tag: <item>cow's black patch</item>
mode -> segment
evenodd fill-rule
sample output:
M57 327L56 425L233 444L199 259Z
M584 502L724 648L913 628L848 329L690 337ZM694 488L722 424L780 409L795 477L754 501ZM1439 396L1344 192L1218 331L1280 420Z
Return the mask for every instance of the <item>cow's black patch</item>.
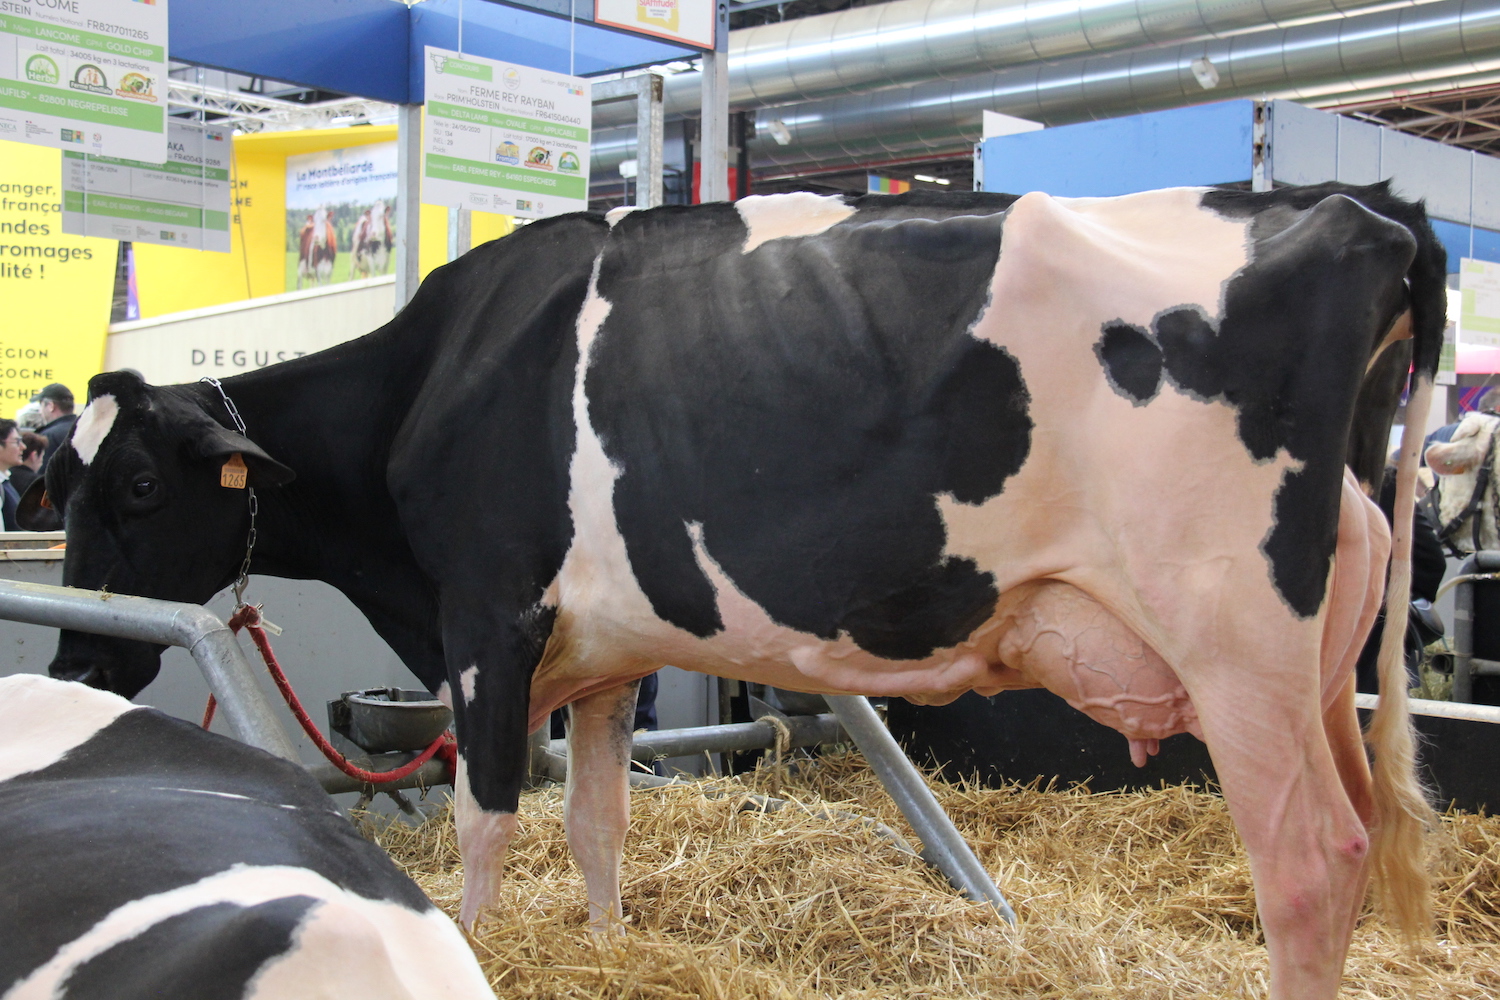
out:
M1257 232L1252 226L1251 261L1226 284L1221 322L1216 329L1196 305L1167 310L1154 320L1153 329L1171 383L1198 399L1223 401L1236 409L1239 437L1254 460L1270 461L1283 449L1303 466L1285 477L1275 499L1275 525L1262 544L1276 588L1297 615L1311 618L1322 604L1336 539L1342 477L1355 402L1373 349L1405 302L1405 278L1417 244L1406 227L1375 214L1349 198L1333 196Z
M601 263L598 291L613 306L594 344L586 385L590 417L610 459L624 471L615 483L614 508L635 575L658 616L701 637L722 629L713 587L696 562L694 535L733 583L780 624L830 640L845 632L870 653L889 658L917 658L960 641L992 612L997 596L992 577L965 559L944 559L945 533L935 496L976 504L999 493L1028 457L1032 425L1023 375L1011 354L967 332L986 306L1000 247L1005 199L989 199L941 221L904 219L903 206L880 201L819 235L772 241L742 255L745 228L733 208L684 214L657 211L628 216L617 225Z
M0 993L51 957L57 949L124 903L196 882L238 864L304 867L361 897L391 901L421 913L433 905L380 848L359 835L336 810L313 778L299 766L149 709L126 713L53 765L0 784L0 886Z
M239 1000L263 965L291 949L295 931L318 900L307 896L292 896L252 906L221 903L196 908L159 922L142 933L112 947L77 967L63 985L61 1000L159 1000L166 997L199 1000Z
M1411 309L1413 339L1386 350L1363 380L1356 404L1346 460L1360 482L1373 489L1383 480L1390 430L1410 365L1429 375L1435 371L1445 325L1446 301L1446 251L1431 229L1422 202L1410 203L1390 194L1388 181L1366 186L1353 186L1334 182L1262 192L1215 190L1204 195L1204 206L1226 217L1250 220L1253 240L1260 241L1293 224L1304 212L1332 195L1350 197L1370 210L1405 227L1416 240L1416 255L1408 271L1409 293L1406 304Z
M934 648L958 645L989 618L998 596L990 574L979 572L973 560L949 556L903 589L851 611L840 624L862 648L892 659L916 659L928 655Z
M1102 334L1094 349L1112 388L1137 406L1144 405L1154 398L1160 389L1163 371L1162 351L1148 332L1140 327L1119 320L1104 324Z

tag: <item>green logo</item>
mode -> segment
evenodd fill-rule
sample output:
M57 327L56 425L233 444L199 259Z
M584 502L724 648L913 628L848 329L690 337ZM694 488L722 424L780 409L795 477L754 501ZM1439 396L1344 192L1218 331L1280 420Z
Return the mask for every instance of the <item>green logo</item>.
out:
M57 65L52 59L45 55L37 54L28 59L25 66L25 74L27 79L32 82L56 85L60 80L60 73Z
M437 53L429 53L434 63L434 70L439 74L456 75L488 82L492 82L492 71L489 65L476 62L452 56L448 56Z
M574 153L570 151L561 154L558 161L558 169L563 172L572 173L576 173L580 170L581 166L579 157Z

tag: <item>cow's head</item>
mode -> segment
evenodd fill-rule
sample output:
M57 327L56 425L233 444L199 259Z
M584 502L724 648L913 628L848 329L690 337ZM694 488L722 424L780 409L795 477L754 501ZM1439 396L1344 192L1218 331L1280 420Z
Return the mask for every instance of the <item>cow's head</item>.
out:
M67 586L200 604L233 581L244 555L249 521L247 489L221 486L221 472L237 453L248 468L249 486L274 486L290 481L294 474L248 439L220 424L189 389L148 386L134 373L118 372L96 376L89 384L89 400L66 445L53 454L44 481L37 480L23 498L17 515L23 527L44 528L61 511L68 535L63 581ZM81 681L131 698L153 680L159 668L160 645L64 631L49 670L53 677Z

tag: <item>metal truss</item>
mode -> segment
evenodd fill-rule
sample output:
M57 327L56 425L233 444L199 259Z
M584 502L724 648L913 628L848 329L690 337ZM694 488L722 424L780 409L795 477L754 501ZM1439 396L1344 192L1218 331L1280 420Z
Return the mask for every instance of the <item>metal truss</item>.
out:
M1500 82L1482 85L1422 93L1400 93L1371 100L1325 105L1323 109L1442 143L1500 156Z
M378 124L394 123L397 111L396 105L355 97L349 97L316 103L304 103L215 87L177 79L168 79L167 98L171 114L178 115L188 111L198 112L208 121L232 126L243 133L331 127L365 123Z

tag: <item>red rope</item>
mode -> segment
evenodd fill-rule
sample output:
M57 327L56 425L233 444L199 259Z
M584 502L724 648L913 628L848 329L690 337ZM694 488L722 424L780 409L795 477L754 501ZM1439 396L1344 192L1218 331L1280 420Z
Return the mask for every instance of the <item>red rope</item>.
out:
M228 625L236 634L242 626L247 628L268 669L273 681L304 731L328 761L344 774L368 784L387 784L409 776L434 756L445 764L450 782L456 772L457 746L451 731L445 732L410 762L390 771L376 772L365 770L351 763L325 738L304 708L283 672L260 623L259 610L254 606L242 605L229 620ZM213 720L216 708L216 698L211 694L206 707L202 728L207 729Z

